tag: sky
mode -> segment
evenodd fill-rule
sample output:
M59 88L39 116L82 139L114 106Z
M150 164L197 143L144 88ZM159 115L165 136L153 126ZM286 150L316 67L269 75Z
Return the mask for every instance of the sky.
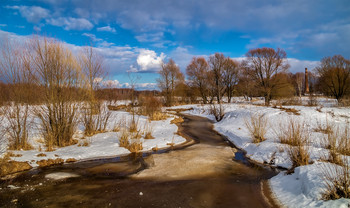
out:
M340 54L349 60L350 56L350 0L295 0L291 1L279 0L179 0L32 0L0 0L0 42L5 36L24 40L36 34L55 38L64 42L75 51L92 42L97 51L105 57L105 65L108 71L107 81L115 87L129 87L131 81L135 82L138 89L153 89L157 87L156 81L161 62L166 61L170 58L174 59L183 73L194 55L208 57L216 52L220 52L229 57L241 59L249 49L261 47L283 48L287 53L288 61L291 66L290 72L302 72L306 67L312 70L319 62L324 57Z

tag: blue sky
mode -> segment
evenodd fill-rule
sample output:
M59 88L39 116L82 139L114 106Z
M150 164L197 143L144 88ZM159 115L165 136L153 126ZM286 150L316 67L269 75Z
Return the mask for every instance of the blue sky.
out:
M0 37L11 36L15 38L24 39L33 34L43 35L53 37L65 42L75 50L93 41L96 48L105 57L108 70L108 79L118 87L127 87L131 77L137 78L137 84L140 89L150 89L156 87L157 70L161 61L173 58L183 72L193 56L208 56L216 52L221 52L233 58L241 58L250 48L263 47L280 47L286 50L291 67L290 72L303 71L305 67L314 68L322 57L340 54L350 59L350 0L308 0L280 1L248 0L244 1L222 0L161 0L74 0L70 1L62 0L29 0L25 1L17 0L1 0L0 5Z

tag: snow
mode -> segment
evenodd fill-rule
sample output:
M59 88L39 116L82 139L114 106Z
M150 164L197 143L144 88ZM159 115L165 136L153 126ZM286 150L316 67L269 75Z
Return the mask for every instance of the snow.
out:
M32 128L29 133L29 142L35 148L27 151L12 151L12 153L22 155L19 157L11 157L12 160L19 161L26 161L33 167L38 167L37 161L43 160L60 158L64 160L72 158L79 160L88 160L111 157L115 157L130 154L129 150L123 147L120 147L118 138L120 137L122 131L114 132L112 131L116 125L122 128L127 128L133 116L130 113L122 111L111 111L111 116L107 126L107 132L97 134L93 136L83 138L83 133L84 127L80 124L74 136L79 142L77 144L65 147L58 148L54 151L49 152L45 152L45 148L37 128ZM145 116L141 116L135 115L135 120L138 125L138 129L143 133L147 128L152 130L152 135L155 139L144 139L144 133L141 139L143 146L143 152L149 151L153 148L162 148L169 147L169 143L180 144L186 141L184 138L176 134L178 129L176 125L171 123L175 116L171 115L165 120L155 121L151 121ZM84 142L88 142L89 146L83 146ZM3 148L2 153L3 155L6 148ZM38 155L43 152L44 156ZM42 151L39 150L41 146Z
M286 149L287 145L279 143L278 138L276 133L278 129L287 127L288 123L291 119L306 124L310 137L310 144L308 147L311 159L314 163L310 165L302 166L296 168L294 174L286 175L284 171L272 178L270 182L273 192L281 203L289 207L335 207L348 206L350 199L342 199L330 201L324 201L320 199L324 191L325 185L322 169L320 167L322 158L328 154L328 150L323 148L322 141L326 135L320 132L314 131L320 126L324 126L328 123L334 125L340 129L344 129L350 120L350 107L334 107L335 100L323 98L317 100L323 107L293 106L283 106L283 107L296 109L301 114L298 115L276 108L253 105L249 102L245 101L241 98L235 98L234 103L228 104L223 104L226 113L222 121L213 123L215 130L228 138L237 147L247 152L246 156L255 161L261 163L266 163L285 168L291 168L292 164L288 156ZM250 116L255 114L258 115L264 115L268 123L268 130L266 134L266 140L260 143L253 143L245 122L250 120ZM196 115L208 118L215 121L214 116L210 115L210 105L188 105L184 106L177 106L172 108L192 108L194 109L183 112L187 114ZM254 103L262 104L262 100L258 100ZM303 102L308 102L304 97Z

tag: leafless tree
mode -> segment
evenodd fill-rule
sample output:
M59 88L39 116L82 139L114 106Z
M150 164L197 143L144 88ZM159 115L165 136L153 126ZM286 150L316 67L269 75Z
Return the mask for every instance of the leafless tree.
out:
M218 103L221 103L222 96L224 95L225 91L225 87L223 77L223 73L225 65L226 59L226 57L221 53L215 53L215 54L210 56L208 61L209 63L210 69L212 72L212 77L214 81L214 86L213 86L217 100Z
M272 90L278 87L279 82L277 82L272 78L279 73L288 71L289 65L286 60L287 56L286 52L282 49L279 48L276 50L272 48L263 48L251 49L246 54L247 60L245 63L246 67L244 68L248 69L251 77L253 79L259 84L263 93L265 100L265 105L269 105L272 97L271 94Z
M321 64L315 69L319 77L319 84L322 91L333 96L340 102L344 96L350 94L350 60L345 58L340 55L336 55L332 57L326 57L321 60Z
M194 87L198 88L200 95L202 98L204 104L206 104L208 101L209 90L208 79L209 66L205 58L201 57L193 57L192 61L191 62L187 67L186 69L186 73L190 81L190 85Z
M225 86L226 94L228 98L228 101L230 104L234 91L235 88L238 83L239 79L239 64L238 62L231 59L232 58L227 57L223 68L223 82Z
M74 89L79 89L82 85L81 70L78 62L70 50L61 43L52 39L44 38L34 38L31 43L32 57L31 59L36 70L38 85L42 86L45 90L45 96L44 105L39 106L35 111L35 113L40 120L41 131L45 140L48 150L52 150L55 146L65 146L73 143L72 137L75 131L75 128L77 124L77 114L78 104L74 99L76 94Z
M303 85L305 77L305 74L301 72L297 72L293 77L294 85L295 85L296 91L299 97L301 97L303 89Z
M103 101L96 98L96 92L100 86L103 79L106 74L105 66L103 57L99 55L93 47L89 46L90 47L84 47L80 55L80 63L85 83L84 85L86 89L85 92L86 92L85 105L83 108L83 113L82 117L85 128L85 135L91 136L96 133L105 131L106 126L110 116L110 113L103 102Z
M163 92L165 97L165 102L166 106L170 106L173 105L176 86L180 83L184 82L184 76L177 65L176 64L171 58L167 63L162 63L162 68L159 73L160 77L157 81L160 88Z
M20 44L6 37L1 41L0 68L0 73L2 81L9 85L8 90L9 97L8 98L9 103L3 107L3 114L6 120L7 125L5 128L5 132L8 137L10 144L10 149L20 150L21 149L29 149L28 139L29 115L29 103L28 105L29 96L32 96L30 90L33 82L32 67L27 55L28 55L27 49L24 44Z

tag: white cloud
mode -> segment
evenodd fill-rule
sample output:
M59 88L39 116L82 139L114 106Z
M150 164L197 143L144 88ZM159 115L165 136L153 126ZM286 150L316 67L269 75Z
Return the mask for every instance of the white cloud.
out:
M304 72L306 67L309 71L311 71L321 63L318 61L301 60L293 58L287 58L289 65L290 63L290 67L289 71L293 73L300 72Z
M50 13L51 12L47 9L37 6L7 6L4 8L18 10L20 13L22 17L26 18L28 22L37 23L41 21L41 19L45 19L45 18L49 17Z
M0 24L0 27L6 27L8 25L6 24Z
M130 66L130 72L155 72L159 70L164 59L166 57L164 53L161 53L158 57L155 51L151 50L144 49L140 49L139 52L139 54L136 61L136 67L135 64Z
M111 27L108 25L109 26L101 27L97 28L97 31L102 31L116 33L116 29Z
M64 27L65 30L90 30L93 28L93 24L88 20L83 18L77 18L67 17L69 18L64 17L60 17L55 19L53 18L47 20L47 23L55 26Z
M131 84L127 82L123 83L121 83L117 80L104 80L106 81L102 81L102 87L109 88L131 88ZM158 89L158 87L157 83L136 83L135 85L135 89L138 90L154 90Z

